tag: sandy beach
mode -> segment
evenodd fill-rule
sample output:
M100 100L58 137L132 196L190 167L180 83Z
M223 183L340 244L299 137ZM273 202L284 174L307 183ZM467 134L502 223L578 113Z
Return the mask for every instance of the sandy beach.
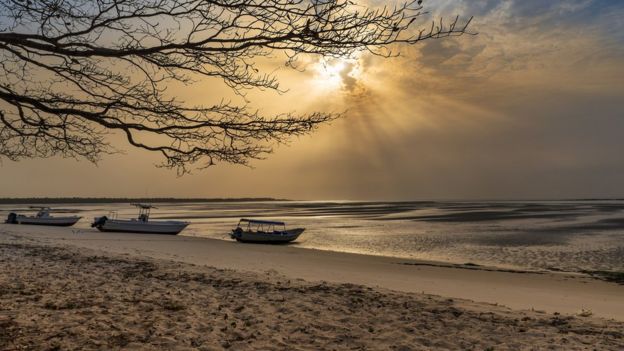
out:
M293 247L248 245L197 238L108 234L59 228L0 225L1 260L0 283L0 349L216 349L365 349L428 350L432 349L499 350L511 349L620 350L624 347L624 286L580 276L510 272L477 267L455 267L432 263L301 249Z

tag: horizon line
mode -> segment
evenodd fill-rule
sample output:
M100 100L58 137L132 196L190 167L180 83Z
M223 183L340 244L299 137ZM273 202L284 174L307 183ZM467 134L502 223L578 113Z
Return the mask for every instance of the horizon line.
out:
M494 202L498 201L503 202L520 202L543 201L622 201L624 198L618 197L608 198L594 197L531 199L515 199L511 198L503 199L423 199L401 200L389 200L373 199L361 200L339 199L309 200L266 197L94 197L88 196L82 197L78 196L68 197L46 197L0 197L0 204L52 203L91 203L95 202L104 203L129 202L234 202L270 202L287 201L291 202L298 201L321 202L370 202L396 203L419 202Z

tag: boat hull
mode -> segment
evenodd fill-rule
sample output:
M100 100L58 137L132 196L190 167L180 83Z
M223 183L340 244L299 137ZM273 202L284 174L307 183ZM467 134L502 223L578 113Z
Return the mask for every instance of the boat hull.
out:
M14 219L17 224L35 225L52 226L72 226L79 221L81 217L39 217L18 216Z
M282 244L291 242L295 240L302 234L305 229L303 228L290 229L292 230L269 232L250 232L246 231L238 232L232 232L231 237L239 242L252 243Z
M103 232L137 233L144 234L153 234L176 235L186 228L189 224L188 222L170 221L154 221L146 222L135 220L114 220L108 219L98 222L99 219L96 218L94 225L97 229Z

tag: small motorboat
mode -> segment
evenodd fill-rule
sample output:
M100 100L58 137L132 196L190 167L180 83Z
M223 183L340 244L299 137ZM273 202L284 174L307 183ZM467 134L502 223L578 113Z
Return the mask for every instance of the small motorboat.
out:
M145 204L131 204L139 208L139 214L137 219L131 219L125 220L121 219L117 219L115 214L110 219L106 216L96 217L91 225L101 231L106 232L120 232L133 233L156 234L162 234L177 235L191 223L182 221L149 221L150 209L157 207Z
M39 210L35 216L27 216L14 213L10 213L5 223L14 224L44 225L49 226L72 226L82 218L78 216L50 216L51 209L48 207L38 207L32 206L29 208Z
M295 240L304 232L305 228L298 228L286 230L285 222L248 219L242 218L239 222L237 226L230 235L232 239L235 239L240 242L261 243L287 243Z

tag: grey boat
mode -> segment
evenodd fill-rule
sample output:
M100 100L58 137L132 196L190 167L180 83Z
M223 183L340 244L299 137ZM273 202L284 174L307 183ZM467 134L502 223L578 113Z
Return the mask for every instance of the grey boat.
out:
M131 204L139 208L139 216L135 219L117 219L115 214L109 218L106 216L96 217L91 225L92 226L103 232L118 232L131 233L154 234L160 234L177 235L190 224L189 222L175 221L155 221L149 220L150 210L155 207L148 204Z
M44 225L45 226L72 226L82 218L78 216L50 216L51 209L48 207L43 207L31 206L29 208L39 210L35 216L27 216L14 213L10 213L5 223L12 224Z
M278 244L291 242L295 240L304 232L305 228L286 229L285 222L249 219L243 218L239 222L236 228L232 230L231 238L240 242L259 243L269 243Z

